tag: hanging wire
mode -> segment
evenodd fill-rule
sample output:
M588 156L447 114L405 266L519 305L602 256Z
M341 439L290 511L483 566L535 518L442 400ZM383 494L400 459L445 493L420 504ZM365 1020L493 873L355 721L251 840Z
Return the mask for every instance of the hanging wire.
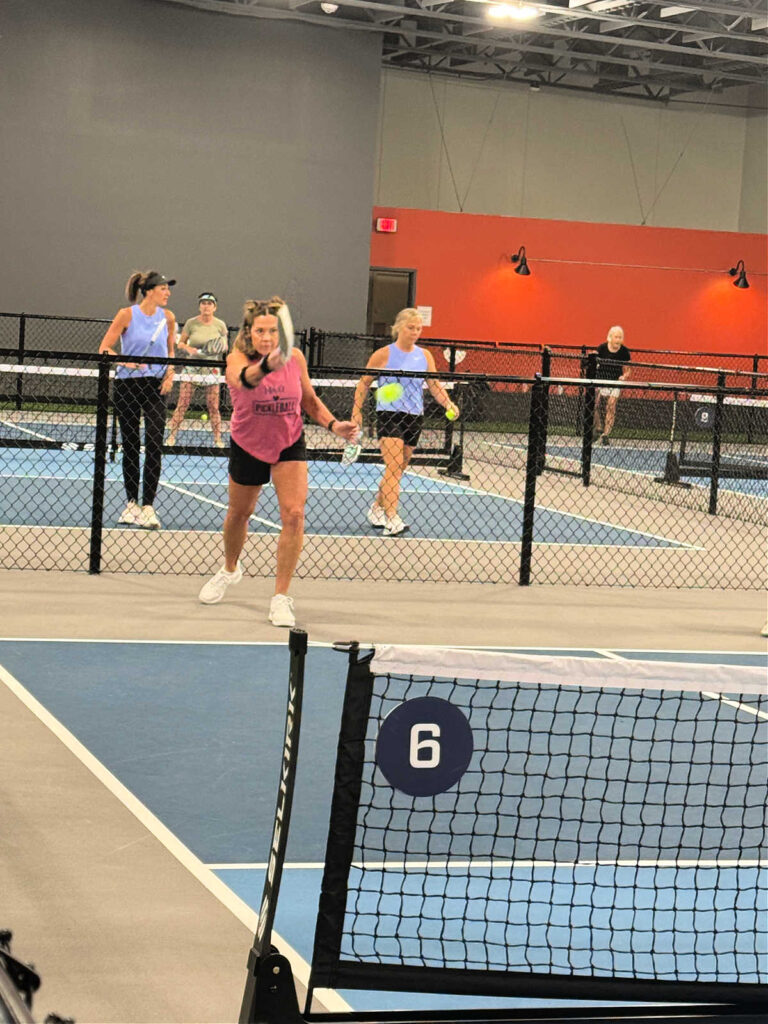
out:
M460 197L446 140L443 122L440 113L434 89L433 76L429 72L427 76L430 83L430 87L434 106L440 132L442 148L444 153L455 195L456 201L459 208L459 212L463 212L463 205Z
M637 199L641 216L641 223L645 225L645 216L636 168L633 156L632 148L625 122L623 115L620 115L620 117L629 156Z

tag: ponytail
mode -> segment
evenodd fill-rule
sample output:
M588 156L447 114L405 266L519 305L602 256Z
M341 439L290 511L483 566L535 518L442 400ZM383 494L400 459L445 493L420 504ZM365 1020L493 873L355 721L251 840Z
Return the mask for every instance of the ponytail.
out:
M131 304L135 303L139 293L146 295L147 289L147 284L152 277L159 278L163 277L155 270L148 270L146 271L134 271L129 278L126 287L126 297ZM176 283L174 279L168 282L171 286ZM163 282L166 279L162 278Z

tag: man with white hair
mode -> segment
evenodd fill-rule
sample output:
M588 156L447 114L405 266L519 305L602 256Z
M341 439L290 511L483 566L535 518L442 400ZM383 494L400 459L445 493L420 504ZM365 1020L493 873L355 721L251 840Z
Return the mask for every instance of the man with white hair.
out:
M626 380L630 375L630 351L624 344L624 332L622 326L614 325L609 329L606 341L597 348L596 378L603 380L616 382ZM595 438L599 438L601 445L609 446L609 439L614 423L617 404L622 388L607 386L599 388L595 407L594 420Z

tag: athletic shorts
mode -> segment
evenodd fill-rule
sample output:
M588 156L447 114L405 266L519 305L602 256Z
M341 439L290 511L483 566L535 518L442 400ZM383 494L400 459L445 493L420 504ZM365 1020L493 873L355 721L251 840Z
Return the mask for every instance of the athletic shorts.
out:
M377 433L379 439L387 437L402 439L404 445L415 448L418 442L423 425L424 416L401 412L377 410Z
M272 465L256 458L239 446L234 440L230 438L229 474L234 482L243 486L262 486L270 481ZM303 433L293 445L281 451L277 462L307 462L307 455L305 439Z
M621 393L621 388L603 387L599 389L599 394L600 396L609 398L613 397L618 398Z

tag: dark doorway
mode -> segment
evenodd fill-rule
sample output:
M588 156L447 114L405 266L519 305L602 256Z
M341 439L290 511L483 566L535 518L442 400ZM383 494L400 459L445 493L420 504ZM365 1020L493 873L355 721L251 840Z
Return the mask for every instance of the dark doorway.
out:
M415 280L416 274L415 270L380 268L370 268L367 320L367 334L385 335L400 309L413 306L415 295Z

